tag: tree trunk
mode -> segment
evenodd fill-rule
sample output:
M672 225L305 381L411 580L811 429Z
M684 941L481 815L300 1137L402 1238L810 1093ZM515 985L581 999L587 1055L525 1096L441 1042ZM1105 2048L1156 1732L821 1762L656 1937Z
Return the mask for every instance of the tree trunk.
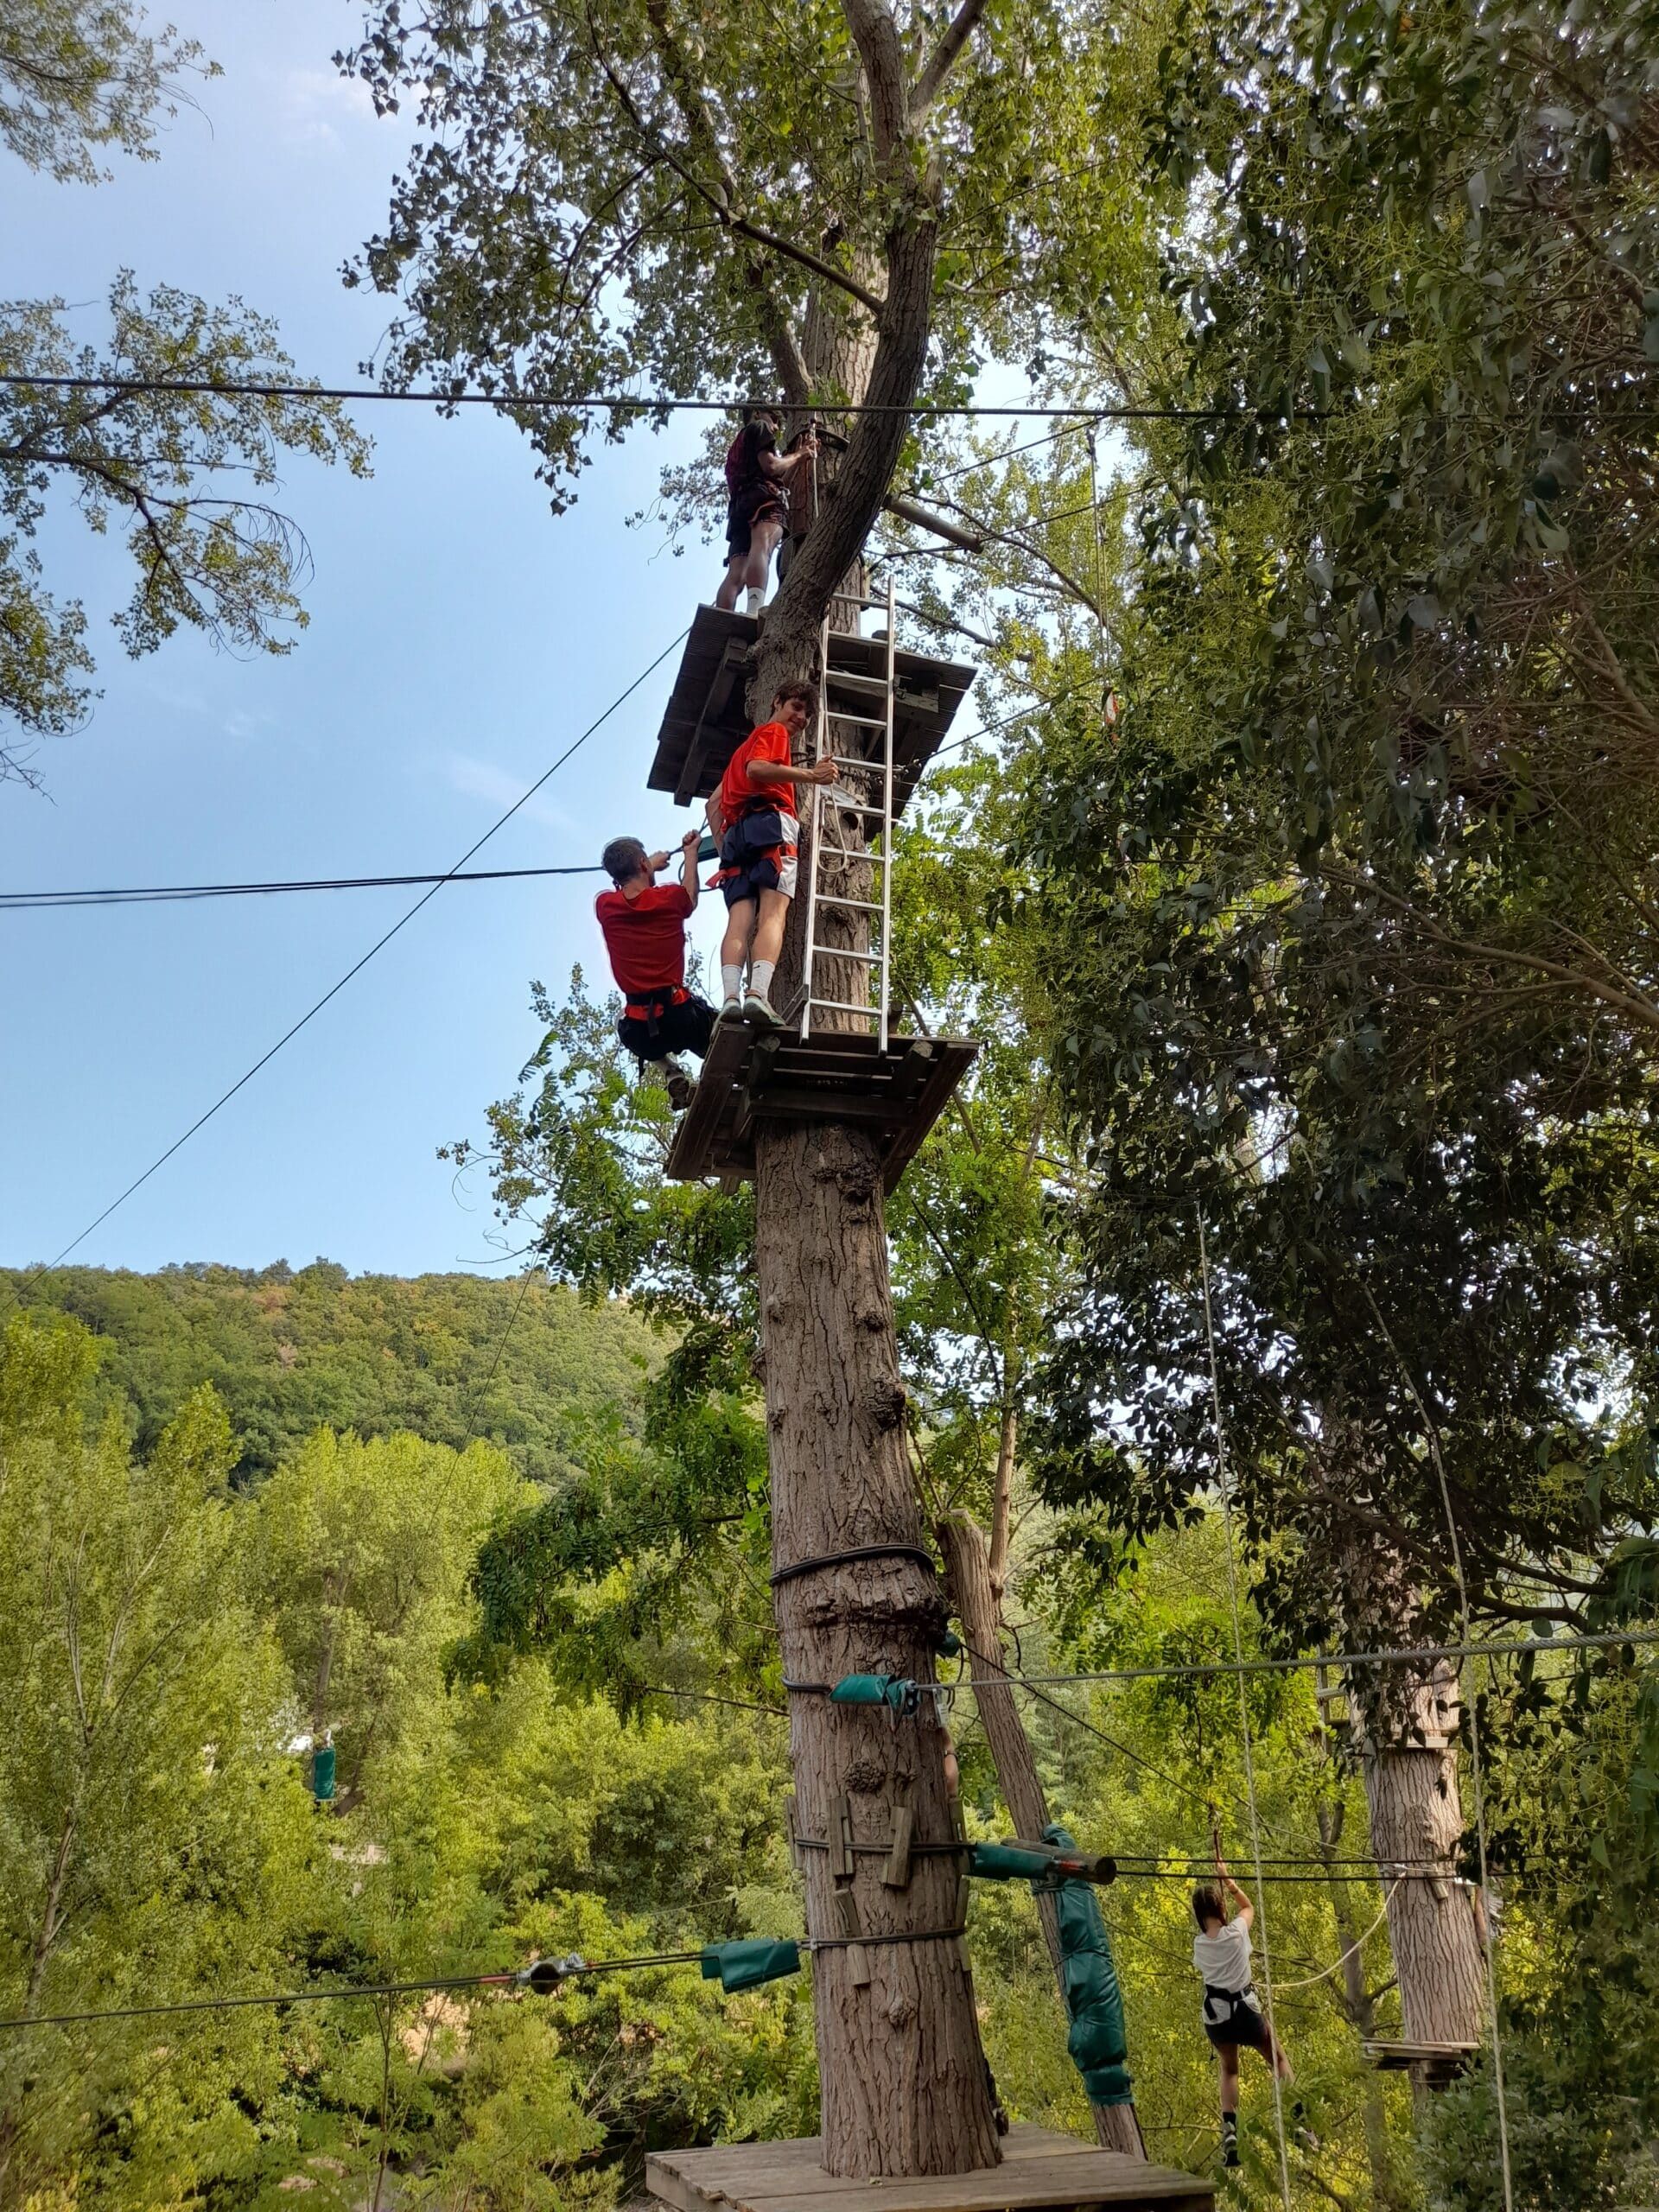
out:
M955 1511L940 1516L936 1531L944 1560L947 1596L961 1624L976 1680L976 1701L996 1770L999 1785L1020 1838L1036 1840L1048 1822L1048 1808L1028 1737L1010 1686L987 1678L1004 1674L1001 1607L990 1578L990 1559L982 1531L969 1514ZM1097 2139L1103 2146L1141 2159L1145 2154L1135 2110L1133 2105L1091 2106ZM1038 1900L1044 1935L1057 1980L1064 1986L1057 1908L1052 1897L1039 1896Z
M762 1318L775 1567L868 1545L922 1541L903 1427L904 1392L898 1376L880 1168L874 1143L862 1131L836 1124L796 1127L762 1123L757 1135L757 1272ZM814 1993L825 2167L836 2176L869 2177L962 2172L996 2164L1001 2154L964 1951L956 1936L928 1934L927 1940L823 1950L815 1958ZM910 1813L916 1842L950 1842L942 1734L930 1700L914 1719L832 1705L820 1694L791 1697L791 1736L801 1834L835 1839L844 1805L856 1845L887 1845L900 1808ZM933 1573L918 1560L890 1558L825 1567L778 1585L776 1613L788 1679L829 1684L854 1671L931 1681L944 1612ZM957 1861L942 1853L916 1855L906 1888L886 1887L882 1858L868 1849L853 1857L851 1879L837 1878L831 1851L805 1852L809 1929L815 1936L951 1930L960 1924Z
M1442 1660L1427 1675L1413 1677L1387 1705L1374 1705L1367 1720L1361 1764L1370 1814L1372 1850L1382 1880L1389 1885L1388 1923L1402 2004L1403 2037L1408 2042L1478 2044L1481 2037L1485 1999L1482 1936L1472 1891L1457 1874L1457 1853L1465 1822L1459 1786L1458 1726L1460 1694L1455 1668ZM1428 2086L1425 2068L1413 2067L1410 2076L1419 2092Z

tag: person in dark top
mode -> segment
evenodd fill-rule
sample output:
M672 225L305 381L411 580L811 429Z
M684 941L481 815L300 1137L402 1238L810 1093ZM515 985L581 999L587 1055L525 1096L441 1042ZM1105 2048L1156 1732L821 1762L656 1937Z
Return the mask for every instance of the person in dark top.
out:
M625 997L625 1011L616 1027L619 1039L642 1065L658 1069L675 1109L684 1109L696 1092L695 1078L675 1054L683 1051L706 1055L715 1019L715 1009L685 986L685 925L697 902L699 830L692 830L682 840L680 882L658 886L655 875L668 866L667 852L649 854L638 838L621 836L607 843L601 860L614 887L599 894L594 906L616 983Z
M746 409L743 426L727 453L725 472L728 493L728 569L715 596L715 606L728 612L735 609L740 589L747 591L745 613L757 615L760 610L772 559L785 527L785 488L798 470L810 468L817 444L810 434L794 442L788 455L779 454L776 442L781 418L774 409L763 407Z

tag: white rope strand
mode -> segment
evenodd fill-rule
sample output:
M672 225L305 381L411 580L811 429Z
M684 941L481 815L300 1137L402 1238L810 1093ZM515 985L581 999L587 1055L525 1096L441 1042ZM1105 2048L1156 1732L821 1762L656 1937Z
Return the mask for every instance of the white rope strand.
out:
M1406 1877L1402 1876L1390 1885L1385 1895L1382 1908L1370 1925L1344 1950L1332 1966L1309 1976L1278 1985L1281 1994L1312 1986L1328 1980L1343 1967L1350 1958L1356 1955L1384 1923L1389 1904Z
M1210 1370L1217 1476L1223 1509L1232 1633L1236 1659L1242 1668L1243 1656L1230 1482L1219 1391L1218 1371L1213 1326L1207 1243L1201 1209L1197 1215L1206 1338ZM1264 1985L1270 2026L1274 2018L1274 2002L1262 1854L1260 1821L1255 1783L1253 1746L1246 1694L1242 1680L1239 1686L1241 1726L1255 1879ZM1283 2051L1275 2029L1271 2035L1274 2055L1270 2068L1281 2198L1285 2212L1293 2212L1281 2084L1278 2061Z

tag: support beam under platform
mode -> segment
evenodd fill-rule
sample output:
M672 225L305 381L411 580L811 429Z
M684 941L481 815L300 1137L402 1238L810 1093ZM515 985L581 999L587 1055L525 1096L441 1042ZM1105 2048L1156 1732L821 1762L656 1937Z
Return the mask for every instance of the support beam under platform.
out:
M725 1020L715 1029L694 1099L681 1121L665 1165L670 1179L690 1181L716 1176L734 1183L753 1175L755 1126L762 1120L831 1121L866 1127L876 1135L882 1154L885 1185L889 1192L954 1093L978 1050L973 1042L951 1039L892 1038L885 1052L873 1035L834 1033L801 1040L798 1035L747 1020Z
M648 784L652 790L673 792L682 804L714 791L732 754L752 728L746 701L747 658L759 633L756 618L703 605L697 607L661 727ZM894 816L900 814L926 763L939 747L976 672L971 665L951 663L901 649L894 654ZM839 632L830 636L827 704L834 710L869 709L869 687L880 679L885 686L885 644L875 638ZM846 723L836 749L848 749ZM842 692L840 678L858 688Z
M1004 2139L1001 2164L963 2175L867 2182L831 2177L819 2164L820 2139L744 2144L652 2154L647 2158L646 2183L652 2196L676 2212L1084 2212L1084 2208L1156 2208L1156 2212L1214 2212L1214 2187L1194 2176L1094 2147L1033 2125L1015 2125Z

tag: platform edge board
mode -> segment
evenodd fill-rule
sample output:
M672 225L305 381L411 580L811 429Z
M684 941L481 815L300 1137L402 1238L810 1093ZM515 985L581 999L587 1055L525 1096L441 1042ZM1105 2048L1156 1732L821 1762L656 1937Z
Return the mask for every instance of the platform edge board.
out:
M753 1172L753 1123L766 1119L844 1121L870 1126L888 1141L882 1158L884 1185L890 1192L976 1056L978 1046L969 1039L893 1038L885 1054L873 1035L836 1032L804 1041L785 1035L770 1058L763 1083L753 1084L753 1047L760 1033L748 1022L728 1022L715 1031L696 1096L673 1135L664 1170L670 1179L688 1181ZM919 1085L899 1087L911 1054L918 1047L925 1047L930 1064Z
M970 2174L869 2180L830 2177L820 2165L821 2138L722 2145L651 2154L647 2161L647 2187L677 2212L709 2212L713 2206L731 2206L738 2212L1077 2212L1091 2206L1157 2205L1160 2212L1205 2212L1213 2203L1213 2188L1195 2176L1082 2144L1071 2137L1026 2124L1009 2133L1001 2164Z
M740 683L728 683L717 705L711 696L734 658L741 662L759 632L754 618L702 605L696 609L659 728L647 780L648 788L671 792L682 803L710 791L746 729ZM924 770L949 733L957 711L978 674L971 664L943 661L903 647L895 654L895 811L899 813ZM882 666L884 646L875 639L840 632L832 639L832 669L876 675Z

